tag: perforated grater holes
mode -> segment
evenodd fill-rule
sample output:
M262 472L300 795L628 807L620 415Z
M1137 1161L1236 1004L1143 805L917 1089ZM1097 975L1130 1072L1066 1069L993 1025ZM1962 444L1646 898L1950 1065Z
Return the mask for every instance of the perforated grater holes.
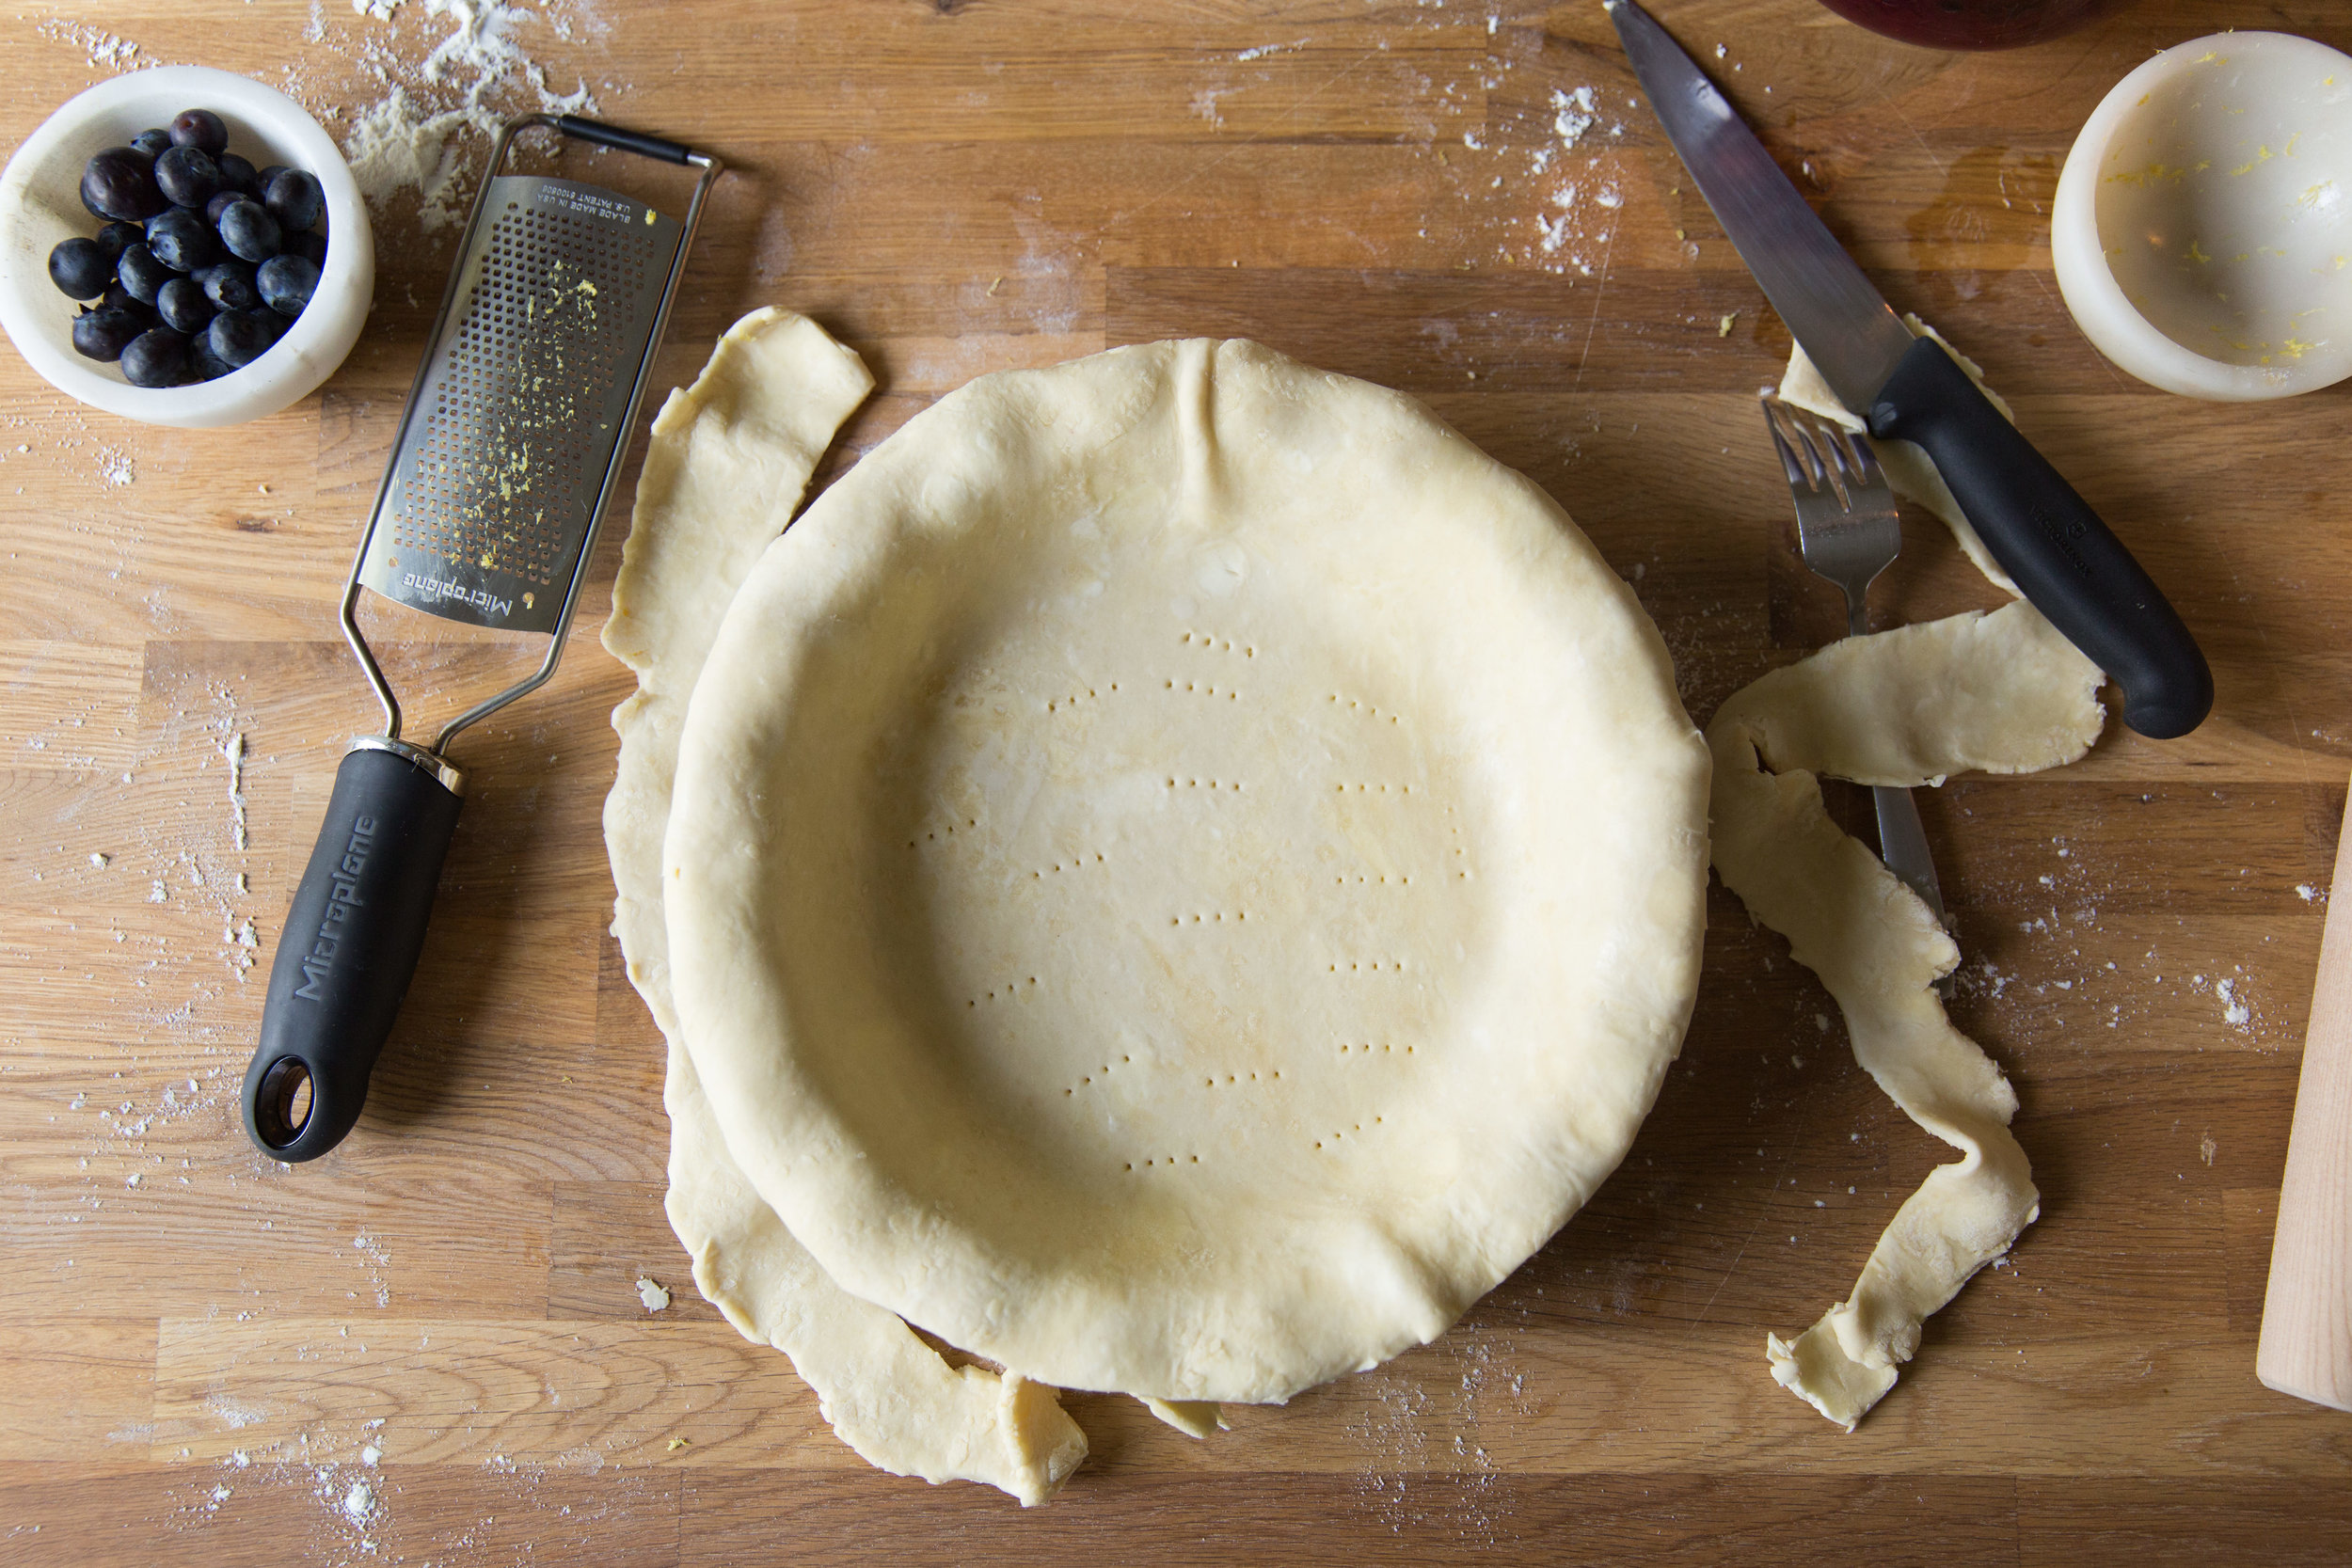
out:
M507 187L472 252L454 320L443 330L440 366L419 407L392 520L392 540L412 561L472 594L469 602L498 607L486 621L504 622L526 592L536 597L568 578L577 560L579 526L592 508L642 345L639 325L657 296L675 230L669 225L643 223L641 208L629 207L627 223L589 187L509 176Z

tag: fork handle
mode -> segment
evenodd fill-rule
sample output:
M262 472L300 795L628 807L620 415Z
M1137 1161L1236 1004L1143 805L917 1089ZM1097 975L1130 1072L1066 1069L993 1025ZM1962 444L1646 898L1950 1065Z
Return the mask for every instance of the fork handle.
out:
M1914 795L1908 788L1873 785L1873 798L1879 832L1882 858L1890 871L1915 893L1941 925L1947 919L1930 847Z
M1871 787L1883 862L1895 876L1914 891L1940 923L1949 925L1930 846L1912 790L1898 786L1876 785ZM1849 617L1849 636L1867 636L1867 583L1859 589L1850 582L1845 585Z
M2153 739L2185 736L2204 720L2215 697L2211 672L2194 639L2162 592L2094 512L1932 339L1921 338L1909 349L1869 409L1867 424L1873 437L1910 439L1924 448L1979 535L2029 599L2055 626L2122 688L2125 723Z

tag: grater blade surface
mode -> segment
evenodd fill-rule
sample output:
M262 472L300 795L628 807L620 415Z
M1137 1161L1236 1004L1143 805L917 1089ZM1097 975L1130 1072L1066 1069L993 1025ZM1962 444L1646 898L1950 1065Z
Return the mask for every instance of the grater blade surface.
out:
M558 627L614 447L624 437L634 382L658 322L665 277L680 241L680 224L641 202L595 186L540 176L508 175L492 180L484 214L453 291L461 302L432 346L386 495L363 546L359 582L378 594L426 613L493 628L551 633Z

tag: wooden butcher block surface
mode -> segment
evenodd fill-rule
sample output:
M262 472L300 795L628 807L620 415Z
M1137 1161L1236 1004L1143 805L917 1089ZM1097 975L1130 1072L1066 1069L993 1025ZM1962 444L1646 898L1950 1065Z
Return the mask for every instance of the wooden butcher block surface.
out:
M628 515L615 509L560 677L457 747L473 782L417 979L356 1132L327 1160L286 1170L248 1148L235 1114L269 960L345 737L379 721L334 625L334 603L452 257L455 225L422 228L414 190L378 205L375 309L355 354L316 396L242 429L168 432L87 411L0 355L0 1563L2336 1563L2352 1558L2352 1419L2265 1390L2253 1360L2280 1169L2352 741L2352 554L2344 483L2352 385L2273 404L2183 402L2113 371L2074 328L2051 277L2046 214L2074 129L2153 50L2227 26L2284 28L2352 48L2352 15L2334 0L2148 0L2058 43L1972 57L1892 44L1801 0L1658 0L1655 10L1714 74L1891 299L1947 333L2171 594L2215 666L2215 717L2185 741L2109 733L2081 765L2030 779L1960 778L1920 799L1965 958L1952 1010L2016 1082L2042 1219L1929 1326L1918 1360L1851 1436L1772 1385L1762 1348L1841 1297L1896 1205L1947 1151L1910 1124L1853 1064L1832 1001L1718 888L1689 1041L1627 1163L1565 1230L1435 1344L1192 1442L1120 1398L1071 1396L1093 1456L1046 1508L875 1473L832 1437L783 1356L747 1343L696 1295L662 1216L661 1040L621 972L599 818L628 673L596 644ZM504 110L584 87L607 119L716 148L728 160L659 364L650 407L743 311L772 303L812 315L866 356L881 382L826 473L974 374L1172 336L1238 336L1410 392L1566 506L1658 620L1693 715L1843 628L1835 592L1794 563L1788 498L1753 406L1789 343L1641 103L1600 7L1443 0L738 0L482 6L491 35L425 64L459 20L423 0L21 4L0 22L0 146L96 79L151 63L198 61L286 86L345 144L458 102L475 82ZM475 633L383 619L395 674L429 723L532 657ZM1906 512L1906 551L1872 600L1886 626L1997 602L1931 517ZM573 151L562 168L671 202L675 171ZM445 149L470 178L486 144L453 122Z

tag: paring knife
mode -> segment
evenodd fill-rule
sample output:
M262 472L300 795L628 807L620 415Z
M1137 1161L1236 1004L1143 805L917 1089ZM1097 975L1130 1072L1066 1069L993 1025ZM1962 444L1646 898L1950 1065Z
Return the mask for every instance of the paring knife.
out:
M1632 0L1603 0L1635 71L1683 163L1772 306L1843 404L1863 415L1872 437L1908 439L1924 448L1988 547L2036 607L2124 690L2124 722L2152 738L2170 738L2191 732L2210 711L2214 691L2210 671L2192 636L2156 585L2090 508L1933 341L1913 336L1691 57Z

